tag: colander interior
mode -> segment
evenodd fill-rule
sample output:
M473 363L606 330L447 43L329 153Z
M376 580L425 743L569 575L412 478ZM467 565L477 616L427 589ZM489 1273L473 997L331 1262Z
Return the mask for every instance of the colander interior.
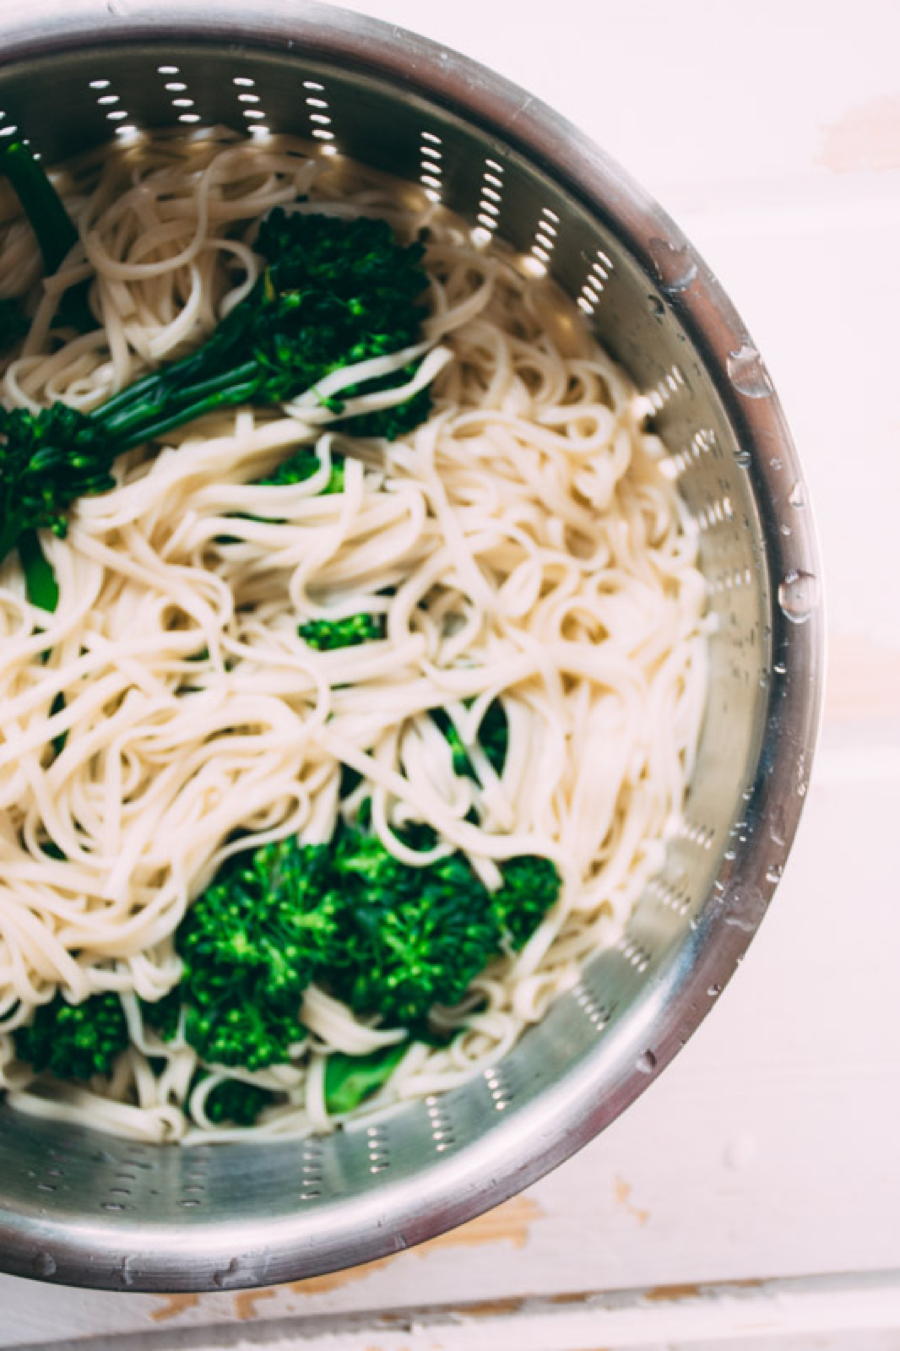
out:
M673 226L559 121L538 108L515 115L517 90L423 43L407 45L405 67L392 30L344 18L335 31L317 11L288 30L224 33L185 19L182 31L139 23L91 40L88 29L13 44L0 73L0 133L19 126L48 163L135 128L182 124L186 132L220 122L252 135L284 130L424 186L479 230L494 233L553 274L646 396L685 501L700 531L701 558L715 620L709 705L683 823L618 944L593 959L580 981L498 1066L448 1095L408 1105L386 1119L303 1142L184 1149L130 1143L0 1111L0 1267L21 1274L99 1286L176 1290L268 1283L333 1269L416 1242L496 1202L559 1161L619 1112L667 1061L713 1001L762 914L791 835L798 805L784 796L784 759L807 754L816 692L807 679L802 718L772 685L773 664L807 674L815 626L790 624L774 602L778 580L801 565L783 551L812 548L801 531L785 546L769 472L760 469L758 411L773 419L770 438L788 473L797 473L762 369L743 353L740 323ZM710 314L733 325L737 385L700 331Z

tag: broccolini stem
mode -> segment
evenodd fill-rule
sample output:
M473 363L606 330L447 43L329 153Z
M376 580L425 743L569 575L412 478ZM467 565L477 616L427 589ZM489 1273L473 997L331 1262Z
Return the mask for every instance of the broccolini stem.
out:
M55 188L37 159L24 142L12 137L0 146L0 171L6 176L14 190L33 230L42 255L47 275L55 273L79 238L78 231ZM60 315L64 321L83 331L90 331L97 326L88 306L87 295L88 283L84 282L69 290L60 300Z
M110 433L115 436L122 450L142 443L174 427L191 421L210 411L247 402L255 391L258 381L258 370L256 362L248 361L241 366L194 385L180 388L174 384L173 397L164 402L165 394L152 401L139 398L127 402L120 400L116 409L105 403L92 415ZM124 392L131 395L135 392L133 387ZM167 409L161 417L161 407Z
M9 139L0 150L0 167L14 189L34 231L48 273L55 273L71 249L79 240L78 232L55 188L33 154L23 142L17 139Z

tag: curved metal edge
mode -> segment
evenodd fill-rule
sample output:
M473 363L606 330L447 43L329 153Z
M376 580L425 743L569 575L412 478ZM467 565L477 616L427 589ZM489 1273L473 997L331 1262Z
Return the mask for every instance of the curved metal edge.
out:
M753 827L724 860L693 941L659 972L637 1009L605 1039L605 1056L614 1045L616 1076L601 1089L593 1082L589 1058L522 1114L431 1169L426 1179L385 1185L381 1210L394 1223L361 1229L361 1203L342 1201L324 1217L300 1215L256 1231L238 1223L203 1232L203 1253L198 1253L189 1228L153 1230L158 1256L146 1262L146 1230L86 1221L73 1232L37 1215L31 1217L30 1249L0 1220L0 1264L15 1274L102 1288L157 1291L234 1289L313 1275L396 1252L471 1219L534 1182L587 1143L648 1087L694 1031L737 967L767 907L799 821L820 717L823 637L820 603L802 624L793 623L772 603L772 650L788 668L782 686L770 692L757 782L748 786ZM566 120L510 82L468 58L399 28L325 5L225 0L212 12L191 0L147 6L123 0L69 0L65 7L40 0L25 13L3 7L0 18L12 20L1 61L5 64L89 43L230 40L263 49L303 52L390 79L462 114L534 161L600 218L612 222L654 285L658 280L649 241L661 239L695 259L697 276L669 301L703 359L737 435L752 453L759 505L776 524L789 524L790 534L768 531L768 573L774 582L796 573L821 576L810 508L789 511L784 486L802 477L778 399L741 394L728 374L729 360L752 341L714 276L669 217L624 171ZM185 1250L191 1250L191 1273L184 1271Z

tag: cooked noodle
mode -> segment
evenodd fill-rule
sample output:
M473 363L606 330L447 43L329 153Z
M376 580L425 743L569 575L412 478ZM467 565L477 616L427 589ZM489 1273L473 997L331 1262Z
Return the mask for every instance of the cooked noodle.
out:
M588 336L576 311L544 282L526 277L500 249L480 250L450 214L335 161L309 157L287 137L249 144L221 133L189 140L167 137L85 158L62 179L65 199L83 234L68 276L94 274L104 328L47 350L59 286L47 285L23 351L3 376L4 402L36 409L55 399L89 410L152 365L200 341L257 278L253 226L268 209L309 194L307 209L385 215L404 239L427 227L430 317L425 328L436 406L429 420L396 443L356 439L320 426L321 406L301 398L285 412L224 411L169 435L159 453L132 452L117 463L114 490L76 502L67 538L41 537L61 590L52 615L29 604L15 559L0 572L0 1083L16 1108L147 1140L263 1138L331 1129L322 1091L325 1057L333 1049L359 1055L403 1039L312 986L304 999L293 1063L253 1073L221 1069L191 1090L198 1057L183 1041L165 1043L143 1025L138 998L157 1000L180 976L172 935L186 909L231 852L298 832L304 843L327 842L337 821L342 764L365 779L343 812L370 798L372 828L401 860L419 862L394 831L409 819L428 821L448 848L462 849L488 887L498 882L497 862L523 852L552 858L564 878L562 897L520 953L496 960L445 1024L464 1029L440 1050L415 1042L364 1112L451 1087L497 1060L577 977L587 956L614 940L659 859L682 804L705 697L704 585L695 563L695 540L629 381ZM132 1040L109 1082L80 1087L38 1081L14 1056L12 1031L59 990L76 1002L97 991L120 992ZM442 705L467 738L496 696L507 714L510 746L501 776L479 760L480 783L453 774L448 744L427 711ZM203 1103L222 1075L277 1089L283 1096L252 1129L213 1128ZM364 612L385 614L386 638L332 652L311 650L297 634L298 621ZM5 200L4 286L33 287L40 263L10 201ZM253 484L300 444L316 444L323 471L291 487ZM334 452L346 455L344 492L320 496Z

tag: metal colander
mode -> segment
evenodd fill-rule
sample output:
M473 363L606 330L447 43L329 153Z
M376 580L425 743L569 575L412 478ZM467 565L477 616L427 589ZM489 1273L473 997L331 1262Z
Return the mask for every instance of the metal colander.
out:
M0 134L18 125L50 164L130 128L214 124L292 132L425 186L478 229L491 231L548 268L645 394L700 532L702 561L716 618L709 703L682 827L617 946L596 956L580 981L497 1067L445 1096L411 1104L382 1124L358 1124L322 1140L185 1149L134 1144L0 1110L0 1268L12 1273L89 1286L172 1291L228 1288L286 1281L358 1263L424 1240L494 1205L565 1159L617 1116L659 1073L714 1003L762 918L791 841L807 784L819 702L820 631L812 525L796 458L767 375L747 332L714 278L665 213L562 118L488 70L394 27L298 0L249 0L207 8L198 0L152 6L121 0L39 2L1 10L5 47L0 62Z

